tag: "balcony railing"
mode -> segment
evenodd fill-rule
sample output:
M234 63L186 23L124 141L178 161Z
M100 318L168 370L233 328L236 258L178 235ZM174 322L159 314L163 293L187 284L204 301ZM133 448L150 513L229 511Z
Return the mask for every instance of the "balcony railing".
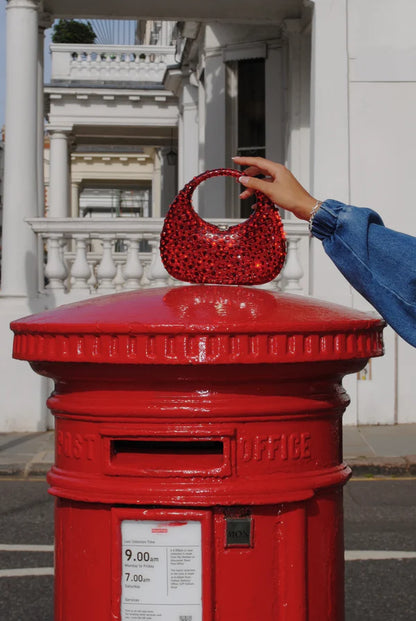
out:
M159 240L163 222L162 218L102 218L98 219L72 218L35 218L28 221L45 250L45 261L40 268L39 288L54 295L59 302L99 294L180 283L168 275L160 259ZM284 268L276 279L264 287L271 289L307 294L309 281L308 258L310 241L307 226L302 221L285 222L288 245L288 254ZM232 226L242 220L209 220L218 226Z
M161 83L167 66L175 63L175 47L158 45L138 46L61 44L52 44L50 48L52 55L52 64L51 79L60 81L137 82Z

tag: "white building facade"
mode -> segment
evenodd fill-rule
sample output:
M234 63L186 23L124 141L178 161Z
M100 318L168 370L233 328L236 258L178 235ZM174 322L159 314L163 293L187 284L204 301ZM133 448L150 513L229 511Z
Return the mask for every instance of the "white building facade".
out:
M4 147L3 136L1 132L0 137L0 241L1 239L1 228L2 216L3 194L4 172ZM0 243L1 245L1 240Z
M158 257L158 235L174 189L205 169L229 166L234 153L257 153L286 163L315 196L374 208L382 215L386 225L416 235L416 216L408 201L414 192L416 83L416 50L412 25L416 7L412 0L278 0L211 2L181 2L175 16L168 0L119 1L9 0L7 10L7 72L3 250L0 308L2 344L0 368L3 402L0 430L42 430L50 423L43 404L49 387L26 366L10 360L12 336L8 328L9 320L88 295L170 283ZM119 50L53 48L52 83L46 87L48 125L51 141L48 186L48 215L45 219L45 181L43 173L43 31L55 17L103 18L110 17L175 22L174 40L160 41L158 58L154 50ZM389 329L385 330L386 356L371 362L361 377L351 376L344 382L353 402L344 417L347 424L390 424L416 421L416 388L412 371L416 362L416 352ZM269 287L293 291L369 311L369 307L338 273L316 240L309 239L304 223L286 219L285 225L289 238L289 258L282 277ZM151 209L146 214L109 218L101 211L92 218L84 217L108 178L121 191L132 191L128 168L151 189ZM202 216L221 222L247 216L247 207L239 203L237 185L220 180L202 187L195 202ZM177 167L167 163L172 146L177 154Z

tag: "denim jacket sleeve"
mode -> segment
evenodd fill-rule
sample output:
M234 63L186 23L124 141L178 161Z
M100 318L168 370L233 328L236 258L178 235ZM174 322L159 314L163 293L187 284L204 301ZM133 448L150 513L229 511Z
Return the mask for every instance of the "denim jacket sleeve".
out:
M360 208L344 204L334 200L326 200L316 213L312 223L312 234L323 242L325 251L352 286L370 302L398 334L412 345L416 347L416 238L405 234L394 231L385 227L381 218L376 212L366 208Z

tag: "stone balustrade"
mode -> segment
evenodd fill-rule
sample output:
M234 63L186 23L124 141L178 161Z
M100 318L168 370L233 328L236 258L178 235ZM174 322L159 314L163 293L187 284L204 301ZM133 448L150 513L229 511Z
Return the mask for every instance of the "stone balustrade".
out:
M70 218L35 218L26 220L38 236L45 250L45 260L39 278L40 289L54 296L60 303L94 295L141 288L180 284L167 273L160 259L159 239L164 219L158 218L102 218L98 219ZM266 288L304 294L308 294L309 270L308 256L310 240L306 224L299 221L289 221L285 223L288 246L288 252L284 269L274 281L262 286ZM218 226L232 226L242 220L209 220Z
M127 82L138 82L161 83L167 66L175 63L175 46L150 45L144 46L62 44L52 44L50 48L52 56L52 66L51 75L52 81L72 81Z

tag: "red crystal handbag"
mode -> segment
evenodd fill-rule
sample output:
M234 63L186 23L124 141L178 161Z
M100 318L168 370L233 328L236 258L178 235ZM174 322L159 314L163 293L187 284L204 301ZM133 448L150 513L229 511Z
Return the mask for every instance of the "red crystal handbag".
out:
M192 204L192 193L201 182L216 176L228 176L239 178L242 172L231 169L216 169L202 173L184 186L171 205L165 219L160 242L160 251L163 264L170 275L179 280L196 283L254 285L268 282L274 279L282 269L286 255L286 242L282 222L277 209L270 199L260 192L256 192L257 203L252 215L244 222L223 230L212 224L203 220L194 210Z

